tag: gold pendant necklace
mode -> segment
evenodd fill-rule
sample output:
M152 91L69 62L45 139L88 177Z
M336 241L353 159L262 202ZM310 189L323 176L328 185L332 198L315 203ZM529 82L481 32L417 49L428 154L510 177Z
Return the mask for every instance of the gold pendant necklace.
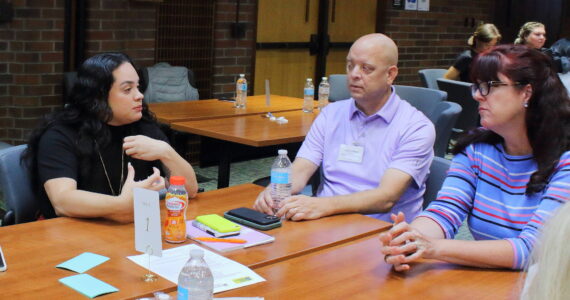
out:
M111 181L109 176L104 162L101 154L100 151L98 143L95 141L96 147L97 145L97 150L101 163L103 167L106 178L111 191L113 196L117 196L121 193L122 189L124 170L124 157L125 155L123 150L121 148L121 175L119 185L119 193L115 195L115 192L112 186Z

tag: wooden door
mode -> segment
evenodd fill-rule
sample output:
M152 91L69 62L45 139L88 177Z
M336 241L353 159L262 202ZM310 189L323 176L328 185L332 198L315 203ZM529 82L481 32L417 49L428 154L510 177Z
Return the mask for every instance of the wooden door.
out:
M254 95L265 93L265 79L270 79L271 94L298 97L303 97L303 88L306 78L312 78L316 86L320 81L320 77L330 74L345 73L345 66L346 56L353 41L364 34L376 32L377 24L377 0L358 0L354 1L340 0L258 0L257 43L255 64Z
M270 79L270 89L272 94L302 97L305 78L312 78L315 72L315 63L316 57L308 52L308 44L311 34L317 33L318 9L318 0L258 0L257 40L258 48L256 51L255 66L254 95L264 94L265 90L265 79ZM262 45L269 45L267 49Z

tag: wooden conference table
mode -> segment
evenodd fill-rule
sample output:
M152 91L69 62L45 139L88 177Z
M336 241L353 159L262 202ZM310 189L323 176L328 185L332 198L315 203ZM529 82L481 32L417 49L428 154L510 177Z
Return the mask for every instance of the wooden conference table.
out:
M58 282L59 279L77 274L70 271L55 268L55 266L84 252L90 252L110 257L108 261L86 272L91 275L118 288L119 292L98 297L98 299L131 299L158 291L173 292L176 288L175 284L162 278L152 283L143 282L140 277L147 272L126 257L138 254L134 249L134 224L121 224L99 219L56 218L47 220L4 227L0 227L0 244L4 252L8 267L7 272L0 272L0 284L2 288L2 298L13 299L83 299L80 294ZM355 240L375 235L389 227L388 223L357 214L346 214L308 222L284 222L283 227L267 231L277 239L272 243L226 253L222 255L255 269L282 262ZM252 184L246 184L200 194L190 202L187 212L189 219L202 214L216 213L221 214L227 210L242 206L251 206L255 198L262 188ZM179 246L163 243L164 249Z
M275 95L270 95L270 106L266 106L265 95L258 95L254 96L248 96L246 108L234 108L235 101L224 101L216 99L188 101L175 102L153 103L149 104L149 108L156 116L159 122L170 125L175 122L194 120L216 119L257 114L263 114L269 112L275 112L297 110L301 110L304 99L291 97Z
M216 297L247 297L262 296L266 299L393 299L397 300L414 299L517 299L521 273L517 271L469 268L434 260L424 260L412 266L411 272L399 273L392 271L391 265L386 264L380 252L380 244L376 235L328 248L321 251L297 257L287 261L262 267L254 271L267 280L264 282L217 294Z
M309 113L305 113L300 110L290 111L272 113L276 117L285 117L289 123L281 124L271 120L263 115L251 115L220 119L208 119L192 121L176 122L171 124L172 128L179 131L195 134L212 138L222 141L219 158L218 167L218 188L229 187L229 178L231 158L233 151L233 143L237 143L257 147L277 145L303 141L317 115L317 112Z

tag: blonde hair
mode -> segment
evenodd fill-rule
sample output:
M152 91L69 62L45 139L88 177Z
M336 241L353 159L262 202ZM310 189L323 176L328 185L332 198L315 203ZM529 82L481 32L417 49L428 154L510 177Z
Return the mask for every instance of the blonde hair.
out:
M570 203L567 203L549 220L543 229L543 233L540 242L536 245L531 260L536 269L536 274L529 283L527 281L526 292L521 299L529 300L542 299L556 300L568 299L570 292L570 257L567 242L566 242L570 234Z
M502 37L499 31L494 24L486 23L484 24L480 24L472 35L468 40L467 43L471 48L475 49L477 46L477 41L487 43L491 41L496 38L498 43Z
M516 39L515 38L514 44L524 44L526 43L526 39L535 28L541 27L545 27L545 25L539 22L533 22L528 22L523 25L520 29Z

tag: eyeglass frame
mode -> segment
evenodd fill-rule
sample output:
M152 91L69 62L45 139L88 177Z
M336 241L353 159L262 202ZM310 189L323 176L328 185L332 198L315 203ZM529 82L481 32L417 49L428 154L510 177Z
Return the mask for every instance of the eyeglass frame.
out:
M471 86L471 93L474 98L478 90L482 97L488 96L490 92L492 87L503 86L514 86L523 85L523 83L521 82L515 82L511 84L500 81L482 81L484 82L474 83ZM483 93L483 89L481 89L481 84L486 84L487 86L486 93Z

